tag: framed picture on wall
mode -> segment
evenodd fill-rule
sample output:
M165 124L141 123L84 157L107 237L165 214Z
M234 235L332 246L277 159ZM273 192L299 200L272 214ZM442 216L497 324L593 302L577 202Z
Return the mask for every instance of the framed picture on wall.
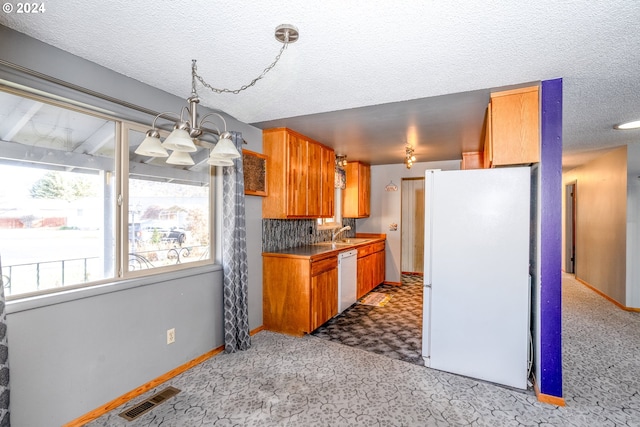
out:
M244 175L245 185L245 195L267 196L266 172L267 156L262 154L246 150L242 150L243 156Z

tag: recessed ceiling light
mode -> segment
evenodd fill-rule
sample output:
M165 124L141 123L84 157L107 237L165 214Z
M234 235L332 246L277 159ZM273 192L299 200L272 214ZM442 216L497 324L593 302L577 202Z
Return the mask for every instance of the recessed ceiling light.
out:
M633 129L637 129L640 128L640 120L636 120L616 125L615 124L614 129L625 130Z

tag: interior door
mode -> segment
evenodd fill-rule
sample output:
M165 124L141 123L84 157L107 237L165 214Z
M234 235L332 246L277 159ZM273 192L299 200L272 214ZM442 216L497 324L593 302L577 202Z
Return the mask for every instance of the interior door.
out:
M401 270L402 273L423 273L424 247L424 199L425 195L424 190L425 182L424 178L403 178L401 184Z

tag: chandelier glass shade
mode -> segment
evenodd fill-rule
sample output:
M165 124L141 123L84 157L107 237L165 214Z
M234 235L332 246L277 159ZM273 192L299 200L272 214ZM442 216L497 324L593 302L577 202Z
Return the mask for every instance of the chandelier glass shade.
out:
M213 158L209 157L208 164L215 166L232 166L234 163L232 159L217 158Z
M150 136L148 132L145 138L135 151L136 154L153 157L168 157L169 155L166 149L163 147L158 134L158 136Z
M229 132L225 132L220 135L220 137L214 149L211 152L210 158L234 159L240 157L240 156L234 144L231 139L231 135Z
M171 132L162 145L165 149L177 151L182 152L193 152L198 151L188 131L183 128L176 128ZM184 123L188 129L188 123Z
M182 165L189 166L195 164L188 152L180 151L173 151L173 153L167 158L166 163L176 165Z

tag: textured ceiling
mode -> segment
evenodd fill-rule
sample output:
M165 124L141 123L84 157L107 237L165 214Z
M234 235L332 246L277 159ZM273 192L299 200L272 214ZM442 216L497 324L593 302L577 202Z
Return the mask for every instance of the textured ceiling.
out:
M539 0L535 2L495 1L326 1L318 2L261 0L257 2L219 1L64 1L46 2L46 13L27 15L0 13L0 23L64 50L186 99L191 90L191 59L198 59L198 72L213 86L235 89L249 82L273 61L281 45L274 39L274 27L286 22L299 27L300 39L286 50L277 66L253 87L236 95L216 95L200 87L201 103L226 112L244 122L263 127L284 124L336 148L353 159L360 158L376 164L401 162L405 142L414 143L419 162L459 156L461 150L477 146L489 90L562 77L564 84L564 127L563 142L565 167L575 166L597 151L640 141L640 131L613 131L614 123L640 118L640 2L636 0L582 1Z

